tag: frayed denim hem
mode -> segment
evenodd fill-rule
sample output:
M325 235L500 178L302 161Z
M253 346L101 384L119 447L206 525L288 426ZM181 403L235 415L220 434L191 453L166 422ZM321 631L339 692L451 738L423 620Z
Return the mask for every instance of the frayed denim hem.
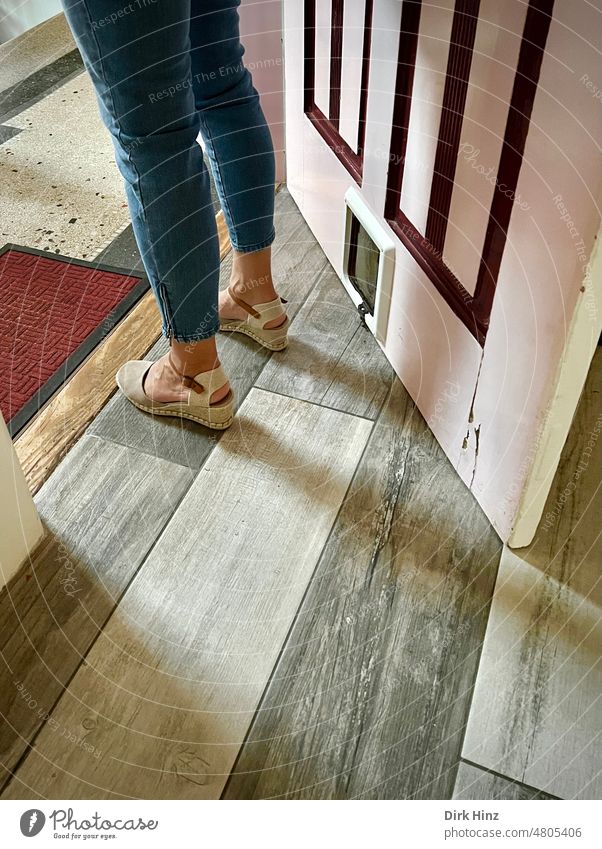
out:
M231 241L233 249L239 253L252 253L264 249L273 243L276 235L275 229L274 227L269 237L263 241L254 245L246 246L240 246Z

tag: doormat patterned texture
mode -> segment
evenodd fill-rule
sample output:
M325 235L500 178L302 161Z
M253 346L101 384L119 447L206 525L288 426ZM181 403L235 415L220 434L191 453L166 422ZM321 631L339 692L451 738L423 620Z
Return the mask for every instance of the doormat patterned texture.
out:
M73 372L145 292L149 288L146 279L131 272L13 245L6 245L0 252L0 356L3 367L0 372L0 408L13 436L23 427L44 403L60 388Z

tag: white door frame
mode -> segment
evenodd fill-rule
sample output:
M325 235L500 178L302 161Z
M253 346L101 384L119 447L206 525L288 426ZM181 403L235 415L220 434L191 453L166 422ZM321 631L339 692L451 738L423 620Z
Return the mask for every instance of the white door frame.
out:
M43 538L44 530L2 415L0 413L0 480L2 484L2 509L0 513L0 589L5 586L17 572Z
M583 283L582 291L569 328L565 350L558 368L557 380L551 401L532 452L532 465L522 492L514 527L508 541L509 548L519 548L529 545L535 536L558 465L602 330L602 253L600 249L601 229L598 234L588 273ZM593 432L591 437L598 438L602 421L600 417Z

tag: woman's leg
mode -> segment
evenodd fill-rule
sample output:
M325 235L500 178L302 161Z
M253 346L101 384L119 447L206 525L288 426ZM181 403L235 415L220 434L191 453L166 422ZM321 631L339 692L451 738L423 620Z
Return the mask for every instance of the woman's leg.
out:
M135 235L162 317L164 334L172 341L172 354L179 368L189 374L210 369L217 361L214 336L219 326L217 301L219 272L219 245L210 194L209 179L197 138L200 124L193 93L190 57L190 0L158 0L124 6L122 0L64 0L65 12L94 85L103 121L112 135L118 167L123 174ZM187 392L167 362L158 361L149 374L144 388L157 402L187 397ZM211 396L215 402L228 393L228 386Z
M276 298L271 272L271 245L275 237L274 220L275 163L272 139L250 74L243 64L244 49L239 38L238 0L192 0L191 37L192 76L196 107L199 114L201 131L234 250L231 285L239 297L251 304L265 303ZM220 298L220 312L224 318L243 318L247 315L224 291ZM285 320L284 316L266 325L275 326Z

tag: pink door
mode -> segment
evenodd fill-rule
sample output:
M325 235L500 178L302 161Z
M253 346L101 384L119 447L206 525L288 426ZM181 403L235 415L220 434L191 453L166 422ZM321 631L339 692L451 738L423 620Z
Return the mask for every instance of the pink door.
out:
M456 0L284 0L287 185L334 267L459 474L472 490L501 536L514 545L527 545L534 532L601 328L596 277L588 269L599 224L601 105L588 83L598 65L599 11L589 3L555 3L551 0Z

